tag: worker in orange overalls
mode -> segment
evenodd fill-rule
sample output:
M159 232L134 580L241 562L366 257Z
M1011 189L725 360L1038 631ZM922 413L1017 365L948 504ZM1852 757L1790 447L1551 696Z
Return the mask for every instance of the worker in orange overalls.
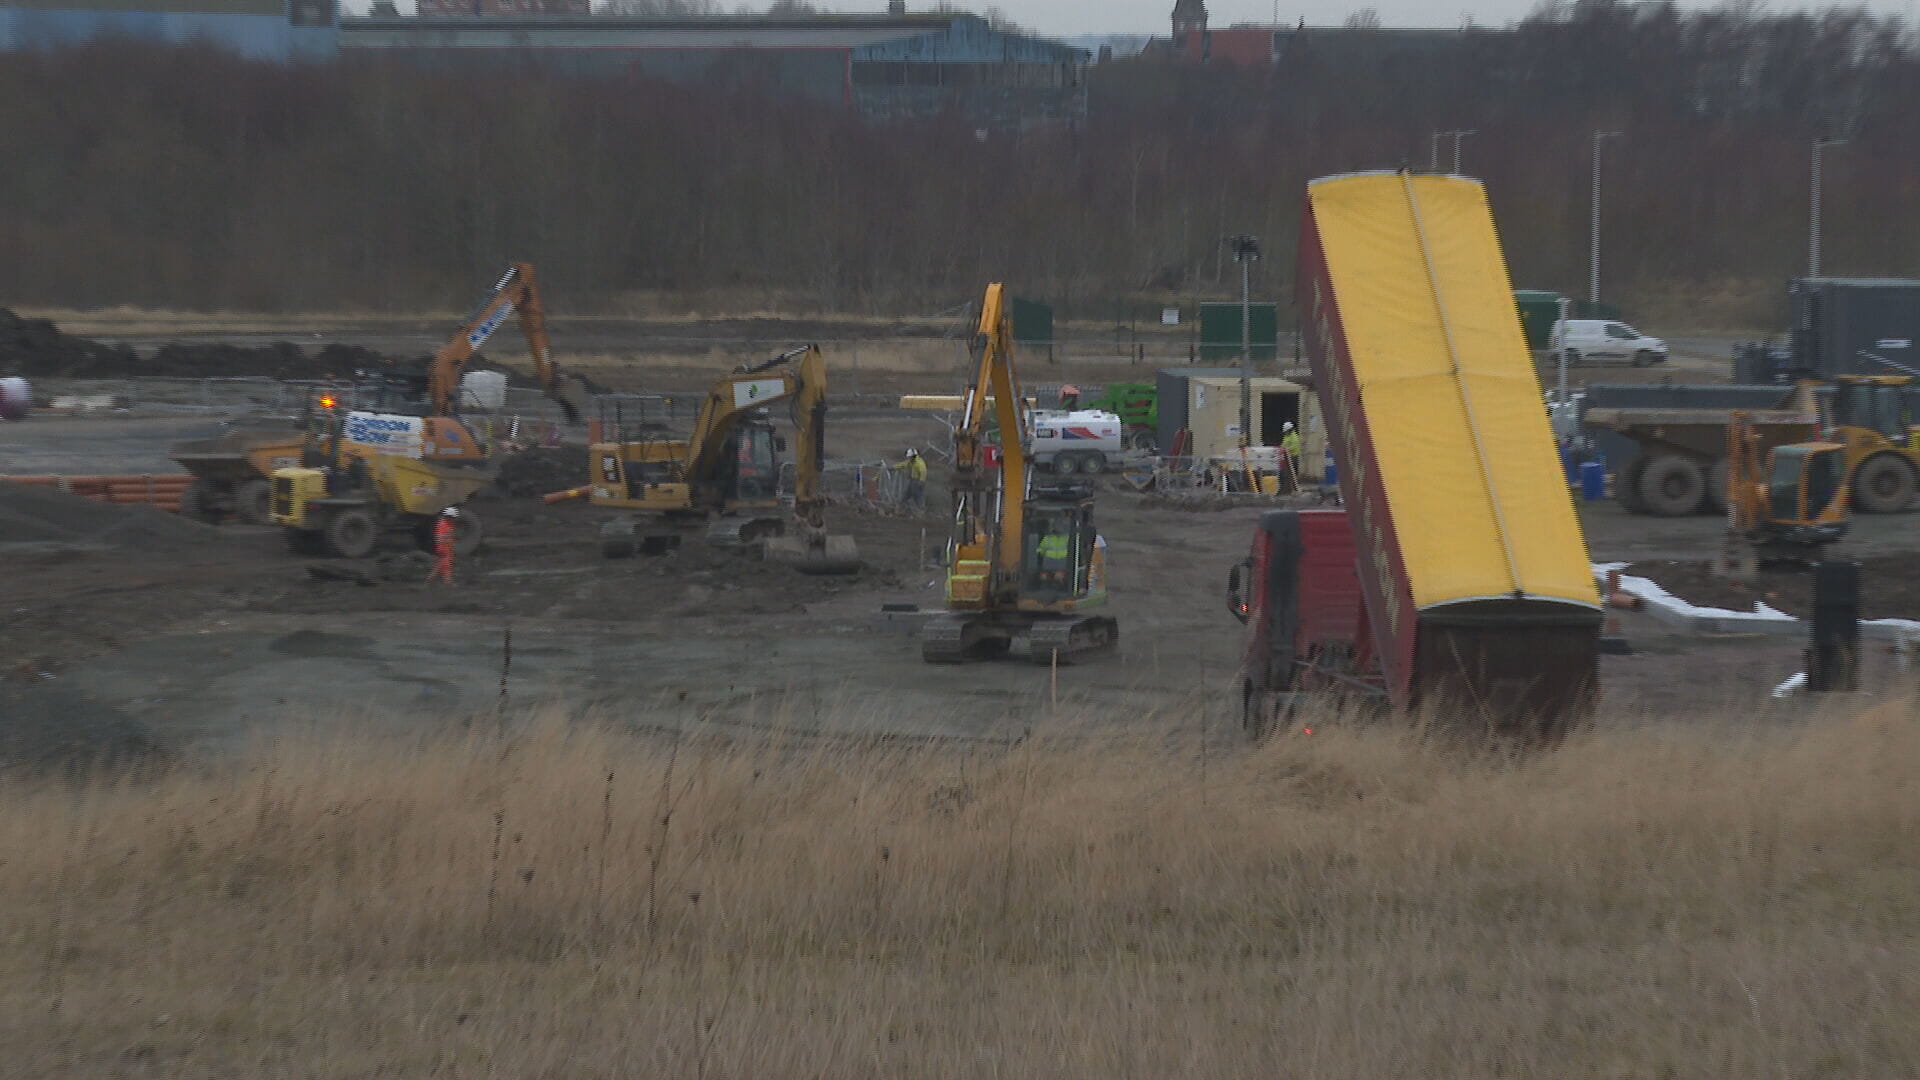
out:
M428 579L429 584L439 581L450 585L454 583L453 572L455 541L459 512L456 507L447 507L442 512L435 526L434 535L438 562Z

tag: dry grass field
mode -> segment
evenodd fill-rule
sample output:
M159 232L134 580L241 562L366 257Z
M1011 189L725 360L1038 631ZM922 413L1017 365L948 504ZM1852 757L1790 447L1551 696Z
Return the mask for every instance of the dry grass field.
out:
M1325 727L1250 751L1179 736L1126 743L1061 717L1015 748L640 739L607 720L546 714L505 735L491 725L414 739L345 734L267 745L237 764L179 765L148 776L9 780L0 792L0 1034L10 1076L911 1077L1911 1077L1920 1048L1920 734L1911 705L1890 703L1785 729L1691 720L1604 728L1537 759L1466 758L1387 731Z

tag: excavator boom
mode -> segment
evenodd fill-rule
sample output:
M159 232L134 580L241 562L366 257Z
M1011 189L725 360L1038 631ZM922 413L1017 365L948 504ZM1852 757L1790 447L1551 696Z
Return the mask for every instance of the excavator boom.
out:
M517 314L542 390L559 405L568 422L579 424L581 412L576 384L561 373L552 358L543 303L532 264L515 261L507 269L486 296L435 355L429 374L429 391L435 415L452 415L457 412L459 385L474 353L490 338L510 313Z

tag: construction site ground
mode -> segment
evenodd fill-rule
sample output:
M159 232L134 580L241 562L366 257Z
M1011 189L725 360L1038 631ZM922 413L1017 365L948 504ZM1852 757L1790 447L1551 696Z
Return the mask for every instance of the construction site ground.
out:
M406 725L486 713L505 691L514 707L547 702L602 711L645 726L703 723L733 728L1007 740L1048 714L1049 702L1088 703L1114 723L1146 729L1203 726L1233 739L1238 705L1231 683L1241 636L1222 595L1227 568L1242 556L1260 505L1197 512L1133 493L1110 477L1097 513L1111 553L1112 609L1123 630L1118 656L1058 670L1006 662L933 667L920 661L915 633L921 614L940 605L943 491L935 484L924 516L837 507L832 527L856 536L865 567L856 577L811 577L704 544L694 532L673 556L607 562L595 542L601 512L579 501L550 506L528 495L479 501L489 539L452 588L425 584L426 566L403 557L358 562L294 557L273 529L199 525L140 507L74 506L0 488L0 552L6 567L0 653L0 758L41 761L156 747L179 752L220 751L297 727L351 723ZM1609 718L1761 708L1769 688L1801 666L1798 639L1683 637L1641 613L1618 613L1633 655L1604 657L1602 669ZM212 418L38 418L0 428L0 473L165 471L168 443L213 433ZM1600 502L1581 507L1593 558L1645 565L1706 559L1722 528L1716 518L1646 519ZM945 437L945 428L926 417L868 408L834 415L833 453L873 459ZM1868 564L1867 593L1880 589L1882 558L1915 553L1914 516L1861 517L1849 545ZM1873 613L1920 617L1920 603L1880 595ZM1889 662L1870 657L1868 687L1885 684Z

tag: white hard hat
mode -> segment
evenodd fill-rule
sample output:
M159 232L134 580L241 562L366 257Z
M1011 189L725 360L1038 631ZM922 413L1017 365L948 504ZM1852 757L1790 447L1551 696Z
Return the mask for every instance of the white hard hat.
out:
M905 453L908 458L912 458L917 457L917 450L913 448L908 448Z
M450 506L443 509L442 515L448 517L455 518L459 517L459 508Z
M1283 422L1283 431L1292 431L1295 427L1294 423L1290 421Z

